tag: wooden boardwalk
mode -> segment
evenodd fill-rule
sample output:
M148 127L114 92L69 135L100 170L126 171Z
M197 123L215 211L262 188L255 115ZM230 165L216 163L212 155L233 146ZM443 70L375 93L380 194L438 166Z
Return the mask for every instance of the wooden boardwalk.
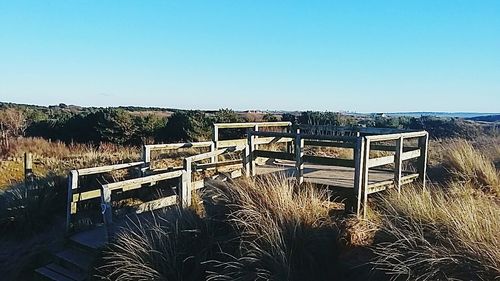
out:
M325 165L309 164L305 163L304 166L304 182L320 185L324 185L333 188L340 188L353 189L354 185L355 169L349 167L329 166ZM286 174L291 177L295 177L295 163L291 161L273 161L275 162L263 165L257 165L256 175L261 175L281 172ZM389 171L370 170L369 177L369 184L373 184L377 182L394 179L394 173Z

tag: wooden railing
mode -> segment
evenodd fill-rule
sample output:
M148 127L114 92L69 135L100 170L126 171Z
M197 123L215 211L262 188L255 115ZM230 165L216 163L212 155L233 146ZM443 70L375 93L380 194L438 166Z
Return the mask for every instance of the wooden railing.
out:
M369 195L394 186L399 191L402 185L418 180L425 186L428 138L426 131L410 132L397 130L370 128L343 128L337 133L330 127L325 127L315 131L311 128L305 129L306 133L297 128L292 131L291 122L270 122L266 123L235 123L215 125L213 141L203 142L145 145L143 149L142 161L130 163L74 170L70 172L68 179L68 202L66 226L70 229L72 217L78 210L77 204L90 199L100 198L104 223L112 222L111 210L112 192L117 190L128 191L153 185L161 181L178 179L176 195L158 199L151 203L151 209L163 207L178 203L185 207L191 205L191 192L205 186L205 179L193 181L193 173L201 171L234 165L237 169L225 177L234 178L243 175L256 176L256 157L286 160L294 162L296 180L300 185L304 180L304 163L322 165L348 167L354 168L354 177L353 196L356 200L354 207L358 215L365 215ZM157 150L175 150L183 148L209 148L207 152L184 158L182 166L152 169L151 164L151 152ZM82 192L79 188L79 176L96 175L129 168L140 169L140 177L106 184ZM353 157L348 159L304 154L305 147L318 147L316 146L353 149ZM393 164L394 179L369 183L369 171ZM218 140L218 129L247 128L247 139ZM412 159L418 159L416 172L403 172L403 162ZM286 144L286 151L277 151L265 150L262 145L280 143ZM258 127L273 127L286 128L286 132L260 131ZM219 155L234 154L242 156L232 160L218 161ZM370 157L370 151L390 152L388 156ZM417 139L417 145L404 145L404 140ZM395 145L387 142L395 142Z

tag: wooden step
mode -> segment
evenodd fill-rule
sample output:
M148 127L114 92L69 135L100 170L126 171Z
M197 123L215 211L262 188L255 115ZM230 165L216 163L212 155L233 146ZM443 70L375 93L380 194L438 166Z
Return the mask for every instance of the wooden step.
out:
M80 249L74 248L69 248L59 252L55 255L61 265L70 268L77 267L80 271L85 272L89 270L95 258L90 254Z
M106 245L108 241L108 237L107 228L104 226L100 226L83 232L77 233L70 237L69 240L71 243L77 247L93 253L102 248Z
M69 269L55 263L51 263L50 265L45 266L53 271L63 275L73 280L78 281L83 281L87 279L87 275L84 273L75 271L71 269Z
M35 270L36 274L38 274L38 277L43 280L65 281L76 281L73 279L69 278L65 276L64 275L52 270L49 268L45 266Z

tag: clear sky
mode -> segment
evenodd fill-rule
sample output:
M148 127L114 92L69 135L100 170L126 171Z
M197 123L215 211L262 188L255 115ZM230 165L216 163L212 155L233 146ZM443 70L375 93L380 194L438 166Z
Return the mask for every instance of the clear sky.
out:
M500 1L423 0L375 1L275 1L271 0L183 1L39 0L0 0L0 101L48 105L62 103L90 106L134 105L202 109L232 108L236 109L345 110L364 112L411 111L467 111L500 112Z

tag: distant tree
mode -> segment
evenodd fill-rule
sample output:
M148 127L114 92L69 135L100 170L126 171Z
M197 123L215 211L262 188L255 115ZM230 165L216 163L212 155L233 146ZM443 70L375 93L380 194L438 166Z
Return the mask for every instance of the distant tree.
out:
M297 117L295 115L288 113L284 113L282 116L281 120L284 121L292 122L294 125L297 121Z
M178 111L168 118L166 126L161 129L158 134L159 139L165 141L196 141L207 140L211 138L211 126L214 121L207 117L205 113L201 111Z
M243 117L238 114L233 110L229 109L219 109L213 116L213 122L216 123L234 123L243 122L245 121Z
M124 144L131 143L134 135L136 131L136 127L132 115L126 111L121 109L106 109L96 113L97 122L96 126L96 130L100 137L101 141L110 142L118 144Z
M269 113L266 113L263 117L263 121L270 122L274 122L279 121L277 116L273 114Z
M8 149L10 145L9 139L13 137L23 136L27 127L28 123L26 116L23 110L18 109L14 108L8 108L0 110L0 125L1 139L1 143L4 149Z
M155 114L147 114L149 115L135 117L135 125L137 129L134 140L135 143L148 144L154 142L154 138L158 133L166 124L166 120L165 118Z

